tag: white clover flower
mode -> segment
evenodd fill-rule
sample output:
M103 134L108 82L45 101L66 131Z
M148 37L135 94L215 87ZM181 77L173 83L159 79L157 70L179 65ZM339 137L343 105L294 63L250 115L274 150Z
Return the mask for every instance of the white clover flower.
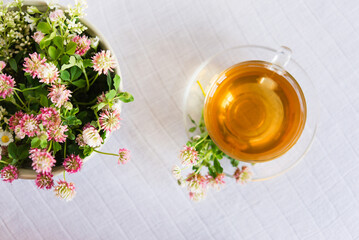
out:
M12 142L14 141L13 137L11 133L6 131L1 131L0 129L0 145L3 146L7 146Z
M81 22L76 23L76 19L73 19L72 21L68 19L66 19L66 23L68 24L68 30L72 32L76 32L74 33L80 34L86 30L87 30L87 27L80 23Z
M58 2L57 0L46 0L46 2L50 9L53 9L58 7L57 1Z
M86 128L83 132L83 140L85 144L89 145L89 146L94 148L95 147L99 147L103 142L103 140L96 129L93 127L88 127L90 128Z
M175 178L176 179L178 180L181 179L182 175L181 177L181 170L179 166L175 165L172 169L172 174Z
M40 11L36 8L38 7L33 6L29 6L27 9L27 13L31 14L40 13Z
M7 112L1 105L0 107L0 120L3 120L5 114L6 116Z
M90 38L91 43L91 47L95 49L96 49L99 43L99 37L95 36L97 37Z

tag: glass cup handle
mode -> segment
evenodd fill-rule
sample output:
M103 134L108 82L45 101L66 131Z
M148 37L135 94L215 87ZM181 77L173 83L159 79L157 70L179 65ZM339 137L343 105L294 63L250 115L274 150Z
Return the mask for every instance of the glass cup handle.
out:
M292 54L292 50L289 48L285 46L281 46L277 51L275 56L273 58L271 62L274 64L275 64L284 68L290 60Z

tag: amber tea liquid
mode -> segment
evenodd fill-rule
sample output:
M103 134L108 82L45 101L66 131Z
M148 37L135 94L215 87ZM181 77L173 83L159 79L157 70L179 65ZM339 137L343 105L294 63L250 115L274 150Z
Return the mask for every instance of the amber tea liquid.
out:
M211 87L206 97L204 111L205 124L212 139L226 154L236 159L249 162L262 162L271 160L283 154L291 148L297 141L303 131L306 119L306 105L303 93L295 79L288 73L280 67L264 61L247 61L231 67L220 74Z

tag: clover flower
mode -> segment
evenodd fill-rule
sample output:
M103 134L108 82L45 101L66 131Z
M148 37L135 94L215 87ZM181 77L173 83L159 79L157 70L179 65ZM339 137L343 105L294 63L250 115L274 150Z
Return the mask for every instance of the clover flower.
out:
M242 184L243 184L251 180L253 173L251 172L247 166L242 166L242 169L237 168L234 173L233 176L235 178L237 183L240 182Z
M0 61L0 72L6 67L6 63L4 61Z
M191 173L193 174L189 174L186 180L187 182L187 187L189 191L195 193L199 193L205 191L208 183L207 179L199 173Z
M87 36L83 36L81 37L77 35L71 40L77 44L77 45L75 53L81 56L85 55L86 53L90 48L91 41L89 40Z
M41 41L44 37L45 36L44 33L40 32L42 31L38 31L34 33L32 37L36 43L40 44Z
M48 96L55 105L56 107L60 108L63 104L69 100L69 97L71 97L71 93L73 93L69 90L67 90L65 85L53 85L50 90L50 92L48 95Z
M206 192L204 191L200 192L189 192L190 201L191 200L197 202L201 201L202 200L206 197Z
M57 108L50 107L40 108L41 114L37 115L37 119L42 122L43 126L47 128L55 127L56 126L60 125L61 121L61 118L59 112L55 109Z
M36 179L35 182L38 188L41 189L51 189L54 185L53 176L52 174L48 172L49 173L42 173L38 174Z
M16 126L14 131L15 133L16 138L23 139L27 136L26 135L21 126L19 125L20 126Z
M0 130L0 146L7 146L12 142L14 141L12 134L9 132Z
M84 10L88 7L87 5L87 1L85 0L75 0L75 4L76 5L72 6L69 5L67 10L66 11L69 15L71 17L75 17L82 18L86 15L85 14Z
M65 167L66 172L72 173L76 173L77 172L81 169L83 162L83 161L78 155L71 154L71 155L66 157L63 163L64 169Z
M62 180L58 180L57 183L57 184L54 188L55 195L60 198L64 200L69 201L73 199L76 194L75 187L74 183L68 182Z
M102 129L109 132L116 130L120 128L120 122L121 118L120 117L120 113L116 111L112 111L104 110L100 115L99 121Z
M181 156L179 156L182 161L182 165L185 166L192 166L196 164L198 159L198 153L195 149L195 148L187 146L184 146L183 150L181 150L180 155Z
M68 129L67 126L65 126L59 125L61 126L56 126L52 127L47 130L47 133L49 137L49 140L54 140L54 141L62 143L66 141L67 135L65 135L65 132L69 130Z
M14 77L13 79L10 75L4 74L0 74L0 96L5 99L7 97L11 96L13 92L13 87L15 86L15 82Z
M97 97L97 104L99 104L103 102L106 102L106 96L104 92L101 92L103 93L98 96Z
M109 50L102 50L102 51L95 54L96 55L92 57L93 69L99 73L100 74L104 73L103 74L107 75L108 71L114 72L113 71L113 70L116 66L116 62L115 59L111 54Z
M130 151L128 149L122 148L124 149L119 149L119 153L118 164L126 164L130 159Z
M20 121L24 115L25 114L21 111L19 111L14 114L14 115L10 117L9 122L9 127L11 130L15 130L15 129L20 123Z
M87 146L86 145L83 139L83 135L82 134L78 134L75 140L77 144L81 147Z
M91 126L87 127L85 127L82 134L84 143L89 146L94 148L100 146L103 142L103 140L98 132L98 131L95 127Z
M225 181L223 180L225 176L225 174L223 173L219 174L217 174L217 175L214 179L211 175L207 175L207 180L210 186L211 186L217 190L219 190L221 186L225 184Z
M46 173L51 172L52 168L55 164L56 160L54 158L51 154L52 153L47 152L46 149L40 149L34 148L36 149L30 149L29 154L30 152L30 154L29 158L33 161L32 166L34 170L38 173Z
M9 164L9 165L6 166L1 170L0 175L3 180L3 181L12 183L14 180L18 179L19 172L17 168L16 167Z
M24 114L22 118L19 122L21 129L21 131L25 133L27 136L32 137L38 134L39 130L38 120L32 115L34 114L28 115L29 114Z
M38 77L40 78L40 82L52 85L59 82L59 72L56 66L52 63L45 63L38 68Z
M31 54L29 54L30 58L28 57L27 57L23 60L25 61L23 65L24 67L24 71L30 74L33 78L37 77L41 77L39 76L40 72L40 67L41 67L45 64L46 60L46 58L41 58L40 54L39 54L35 52ZM41 71L43 71L42 69Z
M59 9L57 9L55 10L51 12L50 11L49 18L51 22L56 22L61 20L65 18L65 16L63 10Z
M176 165L174 167L173 165L172 172L171 170L173 176L178 180L182 178L181 171L180 167Z

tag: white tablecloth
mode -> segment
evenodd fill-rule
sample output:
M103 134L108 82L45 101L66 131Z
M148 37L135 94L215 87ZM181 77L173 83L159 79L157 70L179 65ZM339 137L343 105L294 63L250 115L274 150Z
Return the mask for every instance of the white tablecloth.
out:
M37 190L33 181L16 181L12 184L0 183L0 239L199 239L359 239L359 73L359 2L355 0L178 0L109 0L103 1L89 0L88 19L101 30L113 47L119 60L123 75L125 88L135 96L135 102L124 106L122 128L111 137L103 150L116 151L120 147L128 147L132 152L132 160L127 165L118 166L114 158L97 155L86 164L81 173L67 177L77 186L77 196L72 202L66 203L54 197L52 192ZM246 44L256 44L276 48L282 44L293 48L293 56L310 75L319 92L321 116L318 133L311 151L298 166L283 176L264 182L251 183L242 187L229 180L225 189L219 192L211 192L205 201L194 203L190 201L185 190L178 187L170 172L172 165L179 162L177 153L186 140L182 119L182 103L184 91L190 76L203 60L226 48Z

